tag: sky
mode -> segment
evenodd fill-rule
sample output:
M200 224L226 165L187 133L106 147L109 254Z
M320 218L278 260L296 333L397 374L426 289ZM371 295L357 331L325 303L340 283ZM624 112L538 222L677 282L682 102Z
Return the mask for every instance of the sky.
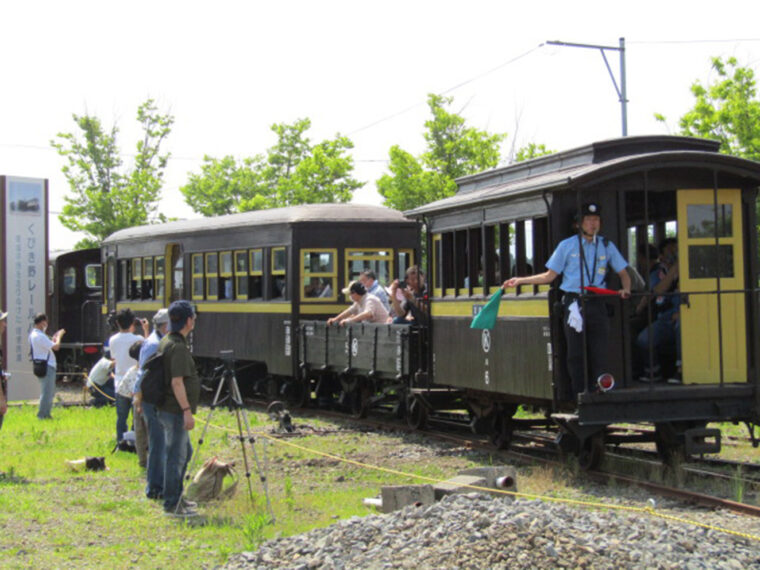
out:
M160 210L173 217L197 218L178 191L192 173L199 173L204 155L244 157L262 153L276 142L269 126L306 117L313 121L308 135L314 143L341 133L354 142L355 177L367 184L353 195L356 202L380 204L374 181L387 171L388 150L395 144L416 155L424 151L424 122L428 117L427 94L437 93L455 97L451 110L461 113L472 127L507 134L502 154L531 142L562 150L621 136L621 107L600 50L547 45L548 40L616 47L624 37L629 135L676 133L678 118L693 105L690 84L715 79L709 65L711 56L736 57L740 64L760 72L760 3L753 1L582 1L507 2L503 1L387 0L383 2L281 0L274 2L223 0L208 2L161 0L124 2L71 0L63 1L4 2L0 10L0 174L49 179L50 194L50 250L70 248L82 237L64 228L57 219L69 186L61 171L64 162L50 146L57 133L75 131L72 114L95 114L107 127L116 124L125 165L130 165L140 133L135 119L138 106L150 97L176 120L163 149L171 153ZM619 84L620 53L608 50L609 65ZM667 116L666 125L654 120L655 112Z

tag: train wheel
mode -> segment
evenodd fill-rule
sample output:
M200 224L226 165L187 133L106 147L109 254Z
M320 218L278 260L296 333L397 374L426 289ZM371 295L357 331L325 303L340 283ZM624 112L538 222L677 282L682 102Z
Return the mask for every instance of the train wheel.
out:
M507 449L511 444L514 426L511 413L500 411L494 415L490 433L490 442L498 449Z
M286 400L290 408L304 408L309 405L311 398L311 387L309 379L294 379L286 384L285 388Z
M425 428L427 424L428 414L427 410L423 403L417 398L412 397L408 402L407 413L407 424L412 428L418 430Z
M600 464L604 456L605 450L603 433L599 433L587 438L582 444L578 456L578 463L581 469L585 471L596 469Z

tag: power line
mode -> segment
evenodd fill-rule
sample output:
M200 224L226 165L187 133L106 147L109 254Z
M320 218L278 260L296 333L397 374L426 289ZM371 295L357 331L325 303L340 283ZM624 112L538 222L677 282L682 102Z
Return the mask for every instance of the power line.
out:
M544 44L539 45L493 68L464 81L446 89L440 92L441 95L446 94L495 72L527 56L538 49L540 49ZM424 104L425 103L417 103L391 114L350 132L347 135L353 135L359 132L366 130L379 124L392 119Z
M632 41L626 42L630 45L632 44L641 45L656 45L679 44L701 44L724 43L749 42L760 42L760 38L737 38L735 39L714 39L692 40L662 40L640 41Z

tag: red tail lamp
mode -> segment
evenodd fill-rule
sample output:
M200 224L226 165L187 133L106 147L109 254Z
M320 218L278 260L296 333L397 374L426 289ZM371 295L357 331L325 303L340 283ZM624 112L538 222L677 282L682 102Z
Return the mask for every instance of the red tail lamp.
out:
M609 373L604 373L598 377L597 382L600 391L605 392L610 390L614 388L615 384L615 380L613 376Z

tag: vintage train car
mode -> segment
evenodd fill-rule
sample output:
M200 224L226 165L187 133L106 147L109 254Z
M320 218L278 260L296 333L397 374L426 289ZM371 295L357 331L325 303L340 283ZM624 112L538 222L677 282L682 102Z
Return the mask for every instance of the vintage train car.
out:
M758 253L756 207L760 174L759 163L721 154L715 141L665 136L643 136L606 141L462 178L456 195L406 212L427 226L430 285L431 381L412 387L417 408L429 411L452 406L452 398L463 398L478 424L491 430L497 445L508 445L515 422L513 415L518 404L532 404L545 409L561 427L563 447L579 453L585 466L597 464L606 442L614 441L605 426L621 422L654 423L658 447L664 452L711 452L720 449L720 433L706 424L722 421L760 422L760 361L758 319ZM681 378L679 384L640 381L636 359L634 305L650 293L641 290L629 301L612 296L606 301L611 320L609 371L616 379L613 390L587 391L572 398L567 370L559 284L522 286L505 292L493 330L471 330L471 319L508 277L540 273L557 243L576 232L570 224L585 202L597 202L603 212L601 234L616 244L631 266L636 267L636 248L672 234L678 241L680 311ZM437 385L457 389L442 399ZM611 289L620 287L617 274L608 281Z
M298 328L301 319L326 319L346 309L348 299L340 291L363 270L372 269L382 283L387 283L416 262L419 254L419 224L388 208L353 204L311 204L125 229L111 235L102 243L102 259L106 274L105 313L130 306L140 316L149 316L175 299L186 298L195 304L199 318L192 339L193 354L208 369L215 364L221 351L233 350L242 391L254 390L274 397L299 388Z
M53 252L49 256L48 279L48 299L46 311L49 319L49 327L51 331L62 328L66 330L61 347L57 355L59 373L73 379L88 371L102 353L103 337L102 320L100 316L102 300L102 269L99 248L62 252Z

